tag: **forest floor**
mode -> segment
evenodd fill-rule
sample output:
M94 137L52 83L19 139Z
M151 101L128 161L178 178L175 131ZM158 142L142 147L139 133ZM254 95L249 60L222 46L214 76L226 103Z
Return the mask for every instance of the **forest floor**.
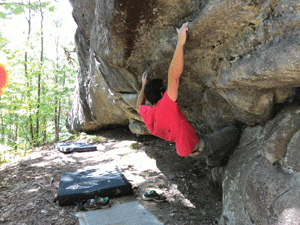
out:
M180 157L176 154L175 145L152 136L142 136L138 137L125 128L115 128L103 130L91 136L87 135L76 141L89 143L97 146L97 151L85 153L79 152L65 154L55 150L54 144L33 149L31 154L7 164L2 164L0 170L0 224L18 225L49 224L74 225L79 224L78 219L75 215L78 211L76 206L68 206L60 207L58 203L52 203L58 192L61 177L63 173L81 170L95 169L100 166L111 165L117 165L134 188L133 194L110 199L113 205L129 202L137 201L164 224L217 224L222 211L222 199L220 191L213 188L209 183L209 172L204 161ZM168 199L165 203L145 202L140 198L146 188L153 188Z

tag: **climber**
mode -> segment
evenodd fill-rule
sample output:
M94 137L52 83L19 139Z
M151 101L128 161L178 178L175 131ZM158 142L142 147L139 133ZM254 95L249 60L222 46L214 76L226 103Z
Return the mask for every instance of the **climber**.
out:
M186 39L188 28L188 22L182 25L177 31L178 38L176 48L168 72L168 80L167 91L165 91L162 80L158 79L148 80L146 71L142 77L142 88L138 97L136 106L146 126L152 134L161 138L167 141L175 142L178 155L183 157L190 156L195 158L204 157L208 166L213 167L226 165L228 158L228 154L232 152L233 148L239 137L238 129L232 125L224 128L211 134L205 135L197 135L192 127L178 107L177 103L179 80L183 70L184 65L183 54L183 49ZM153 105L151 106L145 105L146 99Z

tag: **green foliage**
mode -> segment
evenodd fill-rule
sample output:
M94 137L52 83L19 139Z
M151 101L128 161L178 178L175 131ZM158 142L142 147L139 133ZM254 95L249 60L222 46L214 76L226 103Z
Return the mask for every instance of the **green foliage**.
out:
M5 19L6 18L6 14L2 12L0 12L0 18Z
M3 5L2 5L5 10L5 12L0 12L0 17L4 19L5 19L7 14L13 14L17 15L23 13L24 11L24 5L23 5L19 3L11 2L12 3L7 3Z
M12 9L10 8L16 4L14 3L6 3L4 6L5 9L7 10Z
M3 9L4 7L5 12L1 12L0 10L0 18L5 19L6 17L6 15L11 14L17 15L22 14L25 10L26 9L38 10L41 8L47 9L51 12L54 12L55 8L54 6L49 7L50 3L51 2L41 2L41 5L39 1L36 1L29 4L28 4L21 2L13 2L7 3L0 5Z
M0 163L6 161L8 155L25 154L31 147L53 142L56 136L55 129L55 119L60 115L59 126L59 137L62 139L68 138L69 134L66 128L65 123L68 111L71 105L75 79L77 73L78 63L71 54L66 54L64 49L74 49L74 44L57 45L61 50L62 54L57 53L56 59L51 59L44 56L42 62L40 56L40 47L41 31L34 30L28 39L20 40L20 46L17 48L10 47L10 41L3 36L0 30L0 55L4 55L6 59L6 67L9 71L9 83L2 96L0 96ZM28 5L19 5L15 3L7 3L0 6L0 12L2 8L13 14L25 13L28 8L38 11L39 7L48 8L51 13L55 8L50 6L50 2L43 2L40 7L39 0ZM40 86L41 94L39 98L38 89L39 75L41 78ZM39 130L37 127L37 121L39 121ZM24 59L26 54L27 60ZM37 15L34 19L38 19ZM54 25L56 20L53 20Z
M129 145L128 148L133 149L137 149L138 147L138 143L133 143Z
M52 12L54 12L55 8L54 6L50 7L49 6L49 11Z
M14 147L24 147L28 148L34 145L44 144L44 142L53 142L55 134L54 127L55 107L61 107L60 132L67 133L64 123L71 103L71 98L74 86L74 81L77 71L77 63L70 64L64 59L59 63L46 59L41 67L40 62L36 59L32 58L30 62L24 62L20 54L7 50L7 58L11 69L9 85L1 97L0 106L1 115L0 126L0 133L4 134L4 141L1 143ZM42 93L39 111L41 117L46 121L39 134L32 139L30 136L30 125L36 127L36 114L38 109L37 96L37 76L41 70L43 74L42 89ZM26 78L21 64L26 64L28 68L28 73ZM40 134L47 131L47 139L43 140L44 137ZM17 137L13 134L17 132ZM1 126L1 120L3 125Z
M24 13L24 10L22 6L20 5L19 5L15 7L12 11L13 14L17 15L22 13L23 11Z

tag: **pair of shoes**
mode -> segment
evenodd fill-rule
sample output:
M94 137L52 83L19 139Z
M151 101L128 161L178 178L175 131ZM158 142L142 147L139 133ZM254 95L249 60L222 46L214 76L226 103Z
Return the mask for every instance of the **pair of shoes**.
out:
M90 199L84 204L84 208L87 210L91 210L100 209L108 208L110 205L109 198L107 197L103 198L101 197L97 197L94 199Z
M162 202L166 200L166 197L163 196L156 193L156 191L152 190L146 190L143 195L142 198L143 200L148 201L152 200L153 201L158 202Z

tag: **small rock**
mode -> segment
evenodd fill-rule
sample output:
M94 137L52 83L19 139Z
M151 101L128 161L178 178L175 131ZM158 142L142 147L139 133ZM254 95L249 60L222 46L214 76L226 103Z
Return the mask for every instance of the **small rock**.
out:
M58 217L54 217L50 220L53 221L59 220L58 219Z
M62 216L64 215L64 210L62 210L58 213Z
M201 214L204 216L206 215L206 212L202 209L200 209Z
M28 209L33 209L35 206L35 204L31 202L27 204L25 208Z

